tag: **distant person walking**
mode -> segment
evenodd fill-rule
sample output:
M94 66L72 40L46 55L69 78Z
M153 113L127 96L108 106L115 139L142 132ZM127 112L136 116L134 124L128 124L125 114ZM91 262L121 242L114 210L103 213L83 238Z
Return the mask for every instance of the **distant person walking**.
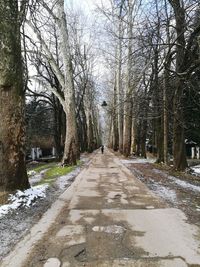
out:
M104 144L103 146L102 144L101 149L102 155L104 152Z

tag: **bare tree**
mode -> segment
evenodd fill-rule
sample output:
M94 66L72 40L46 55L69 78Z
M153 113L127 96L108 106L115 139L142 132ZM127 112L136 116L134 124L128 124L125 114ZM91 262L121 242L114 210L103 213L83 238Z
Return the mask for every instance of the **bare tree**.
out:
M185 147L185 133L183 107L183 94L186 87L186 79L190 79L189 78L192 72L198 67L200 63L199 59L196 60L192 55L197 48L195 46L196 37L200 34L200 23L197 23L196 27L193 29L192 33L188 35L187 31L186 8L184 5L183 1L177 0L169 0L174 12L176 25L175 24L176 34L176 52L175 57L176 61L175 74L175 88L173 106L174 115L173 130L173 148L174 164L174 168L178 170L184 170L187 166L186 154Z
M1 35L0 50L1 57L0 66L0 190L1 192L27 188L29 187L28 177L27 176L25 162L25 136L24 113L24 106L25 102L24 93L23 69L21 49L20 27L24 18L27 1L21 1L21 6L19 6L18 1L10 1L4 0L0 2L0 37Z
M63 72L61 70L48 46L45 41L45 39L36 24L36 21L27 21L28 24L32 29L36 35L42 47L44 55L47 61L50 65L60 84L62 89L62 94L54 87L48 87L58 98L61 103L66 114L67 119L66 126L66 133L64 153L62 163L65 165L75 164L80 154L78 140L77 124L76 120L75 103L75 91L73 75L72 58L71 50L70 46L68 30L68 26L64 9L64 1L61 0L57 2L56 8L57 14L48 6L46 2L40 1L42 6L53 20L59 30L60 46L61 58L62 56Z

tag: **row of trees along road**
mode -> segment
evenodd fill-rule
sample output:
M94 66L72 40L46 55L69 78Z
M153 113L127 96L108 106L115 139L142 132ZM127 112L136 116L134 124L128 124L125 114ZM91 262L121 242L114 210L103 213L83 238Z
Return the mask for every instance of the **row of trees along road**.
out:
M101 18L101 24L98 30L102 30L103 23L106 30L101 31L96 37L102 37L100 49L108 67L106 88L111 88L107 91L110 101L108 107L109 144L114 150L118 150L126 156L133 152L139 155L146 156L145 142L148 138L158 162L168 163L168 154L173 153L174 169L182 170L187 167L184 139L194 137L199 140L199 102L200 88L199 84L200 62L199 40L200 28L200 5L198 0L107 0L105 6L98 7L98 13ZM76 13L64 6L65 0L52 1L48 0L25 0L13 1L1 0L0 5L0 165L0 192L29 187L25 163L25 95L36 97L38 102L42 102L53 110L55 126L55 135L57 150L60 158L61 153L59 148L64 138L64 151L62 159L63 165L75 164L80 155L80 151L92 151L100 145L100 129L96 86L94 76L95 56L91 47L95 36L84 27L86 22L81 13ZM38 91L33 90L33 84L37 84Z
M25 163L25 94L28 94L29 106L28 110L30 111L30 97L35 97L38 102L43 102L55 112L57 147L61 144L61 136L65 131L65 135L64 151L62 159L62 165L69 165L76 164L80 156L80 151L87 151L91 152L99 146L101 142L100 137L100 128L98 110L93 72L94 60L94 56L90 50L89 34L85 37L85 34L81 14L76 14L64 8L64 0L54 1L44 0L31 0L13 1L1 0L0 5L0 53L1 57L0 66L0 192L8 191L30 187L29 186ZM37 84L38 91L33 90L31 84ZM64 131L60 129L61 121L65 128Z
M102 47L102 52L111 74L107 79L111 85L109 94L113 95L107 110L112 127L109 128L109 146L116 151L118 150L127 157L132 153L146 157L146 140L148 139L154 154L157 155L157 162L163 162L167 164L169 160L169 154L173 154L174 168L178 170L184 170L187 166L185 147L185 138L199 140L200 132L199 123L196 117L199 112L200 76L200 6L199 1L191 0L151 0L147 1L133 0L110 1L110 5L99 6L98 11L106 22L104 30L107 48Z

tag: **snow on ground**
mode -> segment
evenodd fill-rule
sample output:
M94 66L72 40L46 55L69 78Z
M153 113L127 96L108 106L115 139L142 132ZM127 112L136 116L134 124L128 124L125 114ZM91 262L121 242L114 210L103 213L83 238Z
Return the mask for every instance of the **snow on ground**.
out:
M60 188L58 189L64 190L66 187L67 186L70 184L71 184L71 180L78 175L81 170L80 166L79 168L78 166L76 169L66 175L61 176L57 178L56 183L56 185Z
M28 176L33 176L37 174L37 172L33 170L31 170L27 172Z
M24 191L19 190L14 194L10 195L8 200L10 204L7 204L0 206L0 218L12 211L16 210L20 207L24 207L28 208L34 205L36 200L40 198L41 199L46 197L46 190L48 187L47 183L43 185L33 186L33 185L41 181L43 177L43 174L49 169L45 169L38 173L34 171L29 171L28 174L30 179L29 180L32 187ZM64 190L65 188L71 184L73 178L77 176L82 168L78 167L75 170L66 175L57 178L56 183L60 190Z
M159 170L155 169L154 168L154 172L159 173L160 173L165 176L165 177L173 182L179 186L186 189L193 191L200 192L200 186L194 185L190 183L179 179L173 176L168 175L165 173Z
M42 180L43 176L48 169L49 171L49 168L45 169L41 171L38 173L36 171L32 170L27 172L27 173L29 177L29 181L31 185L32 186L38 183Z
M161 197L168 200L173 202L177 200L175 199L177 199L175 190L174 190L167 188L166 187L159 184L155 184L155 182L152 186L154 191Z
M177 177L169 176L169 179L173 181L178 185L186 189L194 191L200 192L200 186L197 186L182 180L175 178Z
M59 182L59 186L50 186L45 190L43 191L46 196L39 199L32 204L30 208L26 208L18 209L12 212L9 212L4 216L7 205L1 206L0 207L0 261L7 254L11 251L13 247L29 230L39 219L45 211L47 211L60 195L73 181L75 177L79 172L75 170L62 178L57 178ZM30 175L29 180L33 189L38 188L34 185L37 178L39 182L43 177L40 175L32 172ZM81 161L84 162L84 167L91 161L92 154L86 154L81 157ZM40 187L44 189L44 185ZM61 189L62 185L64 189ZM13 211L10 208L9 211Z
M191 167L191 168L195 174L200 175L200 165L195 165L197 166Z
M126 229L121 226L115 225L109 225L107 226L95 226L91 229L95 232L104 232L110 234L123 234L125 230Z
M124 164L139 163L154 163L155 161L155 159L149 158L146 159L142 158L133 158L131 159L119 160Z
M35 186L23 191L19 190L14 194L11 194L9 197L9 204L7 204L0 206L0 218L7 214L11 211L18 209L20 207L24 207L28 208L32 206L38 198L45 198L46 196L46 190L48 187L48 185L42 185L38 186Z

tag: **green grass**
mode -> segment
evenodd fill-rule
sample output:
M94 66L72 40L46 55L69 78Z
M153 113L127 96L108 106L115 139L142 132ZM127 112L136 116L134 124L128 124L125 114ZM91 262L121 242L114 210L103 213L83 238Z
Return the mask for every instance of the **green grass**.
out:
M67 174L74 170L76 167L81 165L83 163L80 161L81 160L77 161L77 165L75 166L68 166L64 167L58 166L58 164L54 162L55 163L49 163L41 164L41 165L29 168L28 169L28 170L32 170L38 173L39 173L44 170L47 169L47 170L43 175L42 179L39 183L38 181L38 185L45 184L51 184L59 177Z
M43 184L47 184L51 185L56 179L57 178L59 177L67 174L74 170L76 166L71 166L65 167L57 166L58 165L54 166L49 169L45 172L43 177L41 181L38 183L39 185Z
M57 166L53 167L48 170L47 171L45 174L45 176L49 178L62 176L65 175L74 170L74 166L64 167Z
M29 171L32 170L38 173L39 173L44 170L50 168L51 168L57 165L55 162L53 163L43 163L34 167L30 167L29 169L29 167L27 168Z

